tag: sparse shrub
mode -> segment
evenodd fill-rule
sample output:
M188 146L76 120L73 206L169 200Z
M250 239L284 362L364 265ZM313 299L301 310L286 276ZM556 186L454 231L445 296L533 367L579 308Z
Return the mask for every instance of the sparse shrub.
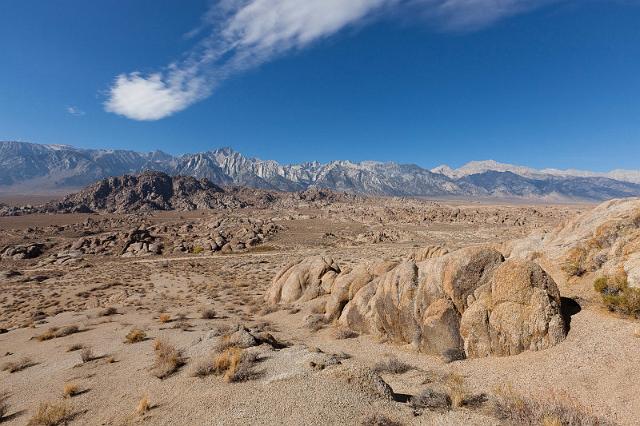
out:
M84 348L84 345L80 343L73 343L75 344L71 344L67 349L67 352L72 352L80 350Z
M159 321L162 323L166 323L170 321L171 320L171 316L170 315L166 313L163 313L159 315Z
M278 309L276 306L270 305L266 305L268 306L264 306L260 311L260 315L267 315L275 312L279 310Z
M426 389L410 399L410 405L416 414L420 414L424 410L448 410L452 406L452 402L450 396L443 392L438 392L431 389Z
M136 407L136 412L137 414L142 415L146 413L150 410L151 407L150 402L148 395L144 395L138 403Z
M192 253L195 254L199 254L204 252L204 248L201 246L195 246L194 248L193 246Z
M237 346L236 345L235 343L231 341L231 334L226 334L222 336L222 337L215 346L214 350L219 353L222 352L227 349L233 347Z
M583 247L574 247L568 252L564 262L562 266L562 270L570 277L578 276L582 276L586 272L587 252Z
M71 326L66 326L61 329L56 333L55 337L58 338L67 336L79 332L79 327L76 325L69 325Z
M78 394L79 390L79 386L73 383L68 383L64 385L63 392L63 397L66 398L70 398Z
M187 331L191 329L193 327L192 326L188 321L184 320L178 320L173 326L174 329L178 329L183 331Z
M305 326L313 331L318 331L323 328L324 328L327 322L324 315L320 314L309 314L304 320Z
M378 413L369 415L362 420L361 425L364 426L402 426L402 423L395 421L384 415Z
M230 347L223 351L214 358L212 367L214 374L223 375L225 382L236 382L248 380L254 376L252 368L256 360L255 354L251 354L243 349L236 347Z
M219 324L221 325L216 325L211 328L210 335L215 336L223 336L228 334L232 331L232 327L230 325L226 324Z
M202 311L201 316L202 319L206 319L211 320L209 319L214 319L216 316L215 310L212 308L207 308Z
M60 329L56 327L49 328L48 330L41 334L34 337L39 341L45 341L57 338L63 337L79 332L79 327L76 325L69 325L71 326L66 326Z
M374 371L378 373L401 374L416 368L402 361L395 357L391 357L385 361L381 361L375 364Z
M260 245L249 248L248 252L253 253L258 253L275 251L278 249L274 246L272 245L262 244L264 245Z
M629 287L626 275L619 275L614 277L601 277L595 280L594 285L594 289L601 294L602 300L609 310L636 317L640 315L640 289Z
M114 307L109 307L105 309L98 312L98 316L101 317L110 316L118 314L118 310Z
M511 386L503 386L497 390L492 402L491 412L499 419L511 425L519 426L532 425L560 425L583 426L604 426L613 425L613 423L596 415L588 408L582 405L576 400L565 394L556 392L552 390L543 393L536 397L524 397L516 393Z
M185 360L181 351L174 346L167 342L162 340L156 340L154 347L156 354L156 359L152 368L152 374L161 379L167 378L174 373L185 364Z
M447 349L442 353L441 358L445 363L450 363L454 361L464 360L466 357L464 350L458 349Z
M66 402L45 402L40 404L38 408L28 423L28 426L56 426L68 422L71 416L71 408Z
M95 358L92 349L89 347L84 347L81 352L80 355L81 359L83 363L86 363L93 360Z
M340 340L345 339L349 339L353 338L358 337L358 333L348 328L344 327L339 327L341 328L337 328L334 332L334 338Z
M144 341L146 338L146 334L143 330L135 328L134 327L126 336L126 343L130 343L130 344Z
M463 377L456 373L452 373L447 376L446 385L451 403L452 407L459 407L463 405L467 397L467 393Z
M600 277L596 279L594 283L594 287L595 291L599 293L603 293L608 287L608 279L605 277Z
M213 363L213 359L210 357L206 357L201 359L200 359L193 363L191 369L190 373L189 373L191 377L197 377L202 378L211 375L215 373L215 371Z
M52 327L43 333L34 337L39 341L44 341L54 339L58 330L58 328Z
M15 373L21 371L36 364L28 357L23 357L18 360L6 362L2 367L2 371L8 371L11 373Z

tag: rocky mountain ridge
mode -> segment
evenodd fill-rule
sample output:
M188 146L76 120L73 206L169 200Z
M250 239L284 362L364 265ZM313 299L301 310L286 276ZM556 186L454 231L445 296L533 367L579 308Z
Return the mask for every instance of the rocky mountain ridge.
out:
M138 173L148 170L160 171L173 176L189 176L199 179L206 179L217 185L238 185L253 188L286 191L301 191L311 188L323 188L365 195L390 196L518 199L552 201L596 201L640 195L640 177L636 180L634 172L629 171L608 176L548 172L491 162L477 162L456 170L443 166L429 171L416 165L367 161L358 163L348 161L314 162L286 165L274 161L246 157L230 148L223 148L201 153L173 156L160 151L141 153L132 151L80 149L65 145L40 145L22 142L0 142L0 192L31 193L57 191L73 191L107 177Z

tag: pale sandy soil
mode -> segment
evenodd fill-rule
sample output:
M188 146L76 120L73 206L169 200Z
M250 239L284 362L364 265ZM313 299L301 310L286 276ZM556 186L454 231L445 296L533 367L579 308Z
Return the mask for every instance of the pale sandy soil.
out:
M7 424L26 424L42 401L66 401L73 413L72 424L361 424L367 415L380 413L403 424L482 425L501 424L485 406L456 408L449 411L425 411L417 417L405 399L431 386L439 386L451 372L462 376L467 394L491 396L499 386L510 385L522 395L536 395L552 392L566 393L594 411L624 425L638 424L640 413L640 384L636 376L640 361L640 339L634 335L639 324L604 312L595 301L588 280L568 285L553 264L548 266L565 297L576 297L583 308L572 316L567 340L549 349L510 357L474 359L445 363L438 358L414 352L408 348L381 342L364 335L349 339L335 339L332 324L316 331L305 326L305 313L286 310L269 312L262 299L275 273L289 261L317 254L330 255L343 267L371 258L399 259L415 248L435 243L452 249L478 243L497 243L527 234L534 226L456 223L417 224L400 216L396 222L385 222L384 228L398 230L402 236L394 241L353 243L356 235L380 228L380 224L355 214L297 211L295 217L282 221L284 228L264 243L262 248L242 253L167 254L160 256L122 258L115 256L88 255L72 266L56 265L38 266L38 260L1 260L0 270L18 270L22 277L0 279L0 326L10 330L0 336L0 365L28 356L35 365L14 373L0 371L0 391L10 392ZM190 374L197 361L212 354L226 327L239 324L267 331L288 347L275 349L265 344L251 349L258 354L251 380L228 384L219 376L196 378ZM62 241L71 241L82 233L70 229L53 234L33 232L33 238L24 238L25 228L85 222L86 215L1 218L4 244L48 239L52 251ZM381 374L396 394L396 400L385 400L361 385L336 377L336 369L370 368L392 355L416 368L401 374ZM154 358L154 341L162 337L184 352L187 364L164 381L153 376L150 371ZM548 229L584 206L553 206L559 212L534 224ZM33 338L50 328L79 325L78 333L41 342ZM153 223L203 219L201 212L188 214L164 213L150 219ZM317 370L311 363L330 354L349 354L339 365ZM79 351L66 352L75 343L91 347L96 359L82 364ZM140 343L124 344L126 334L134 327L145 330L148 339ZM61 394L66 383L77 383L81 394L64 400ZM147 395L153 408L143 416L134 412L139 400ZM204 308L213 308L217 316L212 319L200 319ZM98 315L105 307L116 307L118 314L104 317ZM161 311L169 314L172 320L163 324L157 319ZM181 313L190 327L175 328ZM256 218L283 213L254 212ZM37 310L45 315L34 319Z

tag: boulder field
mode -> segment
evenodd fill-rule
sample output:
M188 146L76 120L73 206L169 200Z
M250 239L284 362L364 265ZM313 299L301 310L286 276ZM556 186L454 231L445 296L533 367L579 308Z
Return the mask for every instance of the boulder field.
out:
M370 261L357 265L350 270L342 270L336 261L328 257L312 257L286 266L275 276L265 298L270 304L288 304L314 301L314 306L323 304L325 321L336 321L340 325L361 333L370 334L401 344L411 344L417 351L443 356L449 359L468 357L503 356L514 355L527 350L541 350L561 342L566 334L564 321L561 312L561 299L556 283L540 266L531 261L520 259L505 259L501 253L489 247L466 247L451 253L429 247L400 262Z

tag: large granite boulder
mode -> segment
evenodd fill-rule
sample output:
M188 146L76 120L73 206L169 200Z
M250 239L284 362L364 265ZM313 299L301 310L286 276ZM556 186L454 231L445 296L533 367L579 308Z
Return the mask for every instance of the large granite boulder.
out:
M541 267L531 261L521 260L508 260L498 267L492 277L490 286L479 288L476 295L477 299L461 316L460 332L464 342L466 355L473 357L496 355L500 356L517 354L525 350L538 350L548 348L562 341L565 336L565 326L561 312L561 301L559 292L555 282Z
M556 284L540 266L528 260L505 260L501 253L489 247L469 247L451 253L429 258L421 263L409 258L399 263L380 261L363 263L346 272L341 272L339 266L330 258L314 257L286 266L274 279L265 299L272 303L304 302L319 298L318 302L324 303L326 320L337 320L340 325L361 333L370 334L400 344L410 344L417 350L435 355L464 354L469 357L513 355L526 350L539 350L555 345L565 338L565 328L560 309L560 295Z
M340 271L338 264L332 259L328 257L318 256L287 264L276 276L273 280L272 284L265 297L267 302L274 304L283 303L287 303L308 301L330 292L333 282Z
M441 354L449 350L463 350L463 341L459 332L460 317L473 297L469 297L476 288L489 282L492 273L504 260L501 254L494 250L482 247L470 247L442 256L418 263L408 260L399 265L387 273L363 287L345 307L339 321L345 326L363 333L372 333L398 343L410 343L417 349L427 353Z

